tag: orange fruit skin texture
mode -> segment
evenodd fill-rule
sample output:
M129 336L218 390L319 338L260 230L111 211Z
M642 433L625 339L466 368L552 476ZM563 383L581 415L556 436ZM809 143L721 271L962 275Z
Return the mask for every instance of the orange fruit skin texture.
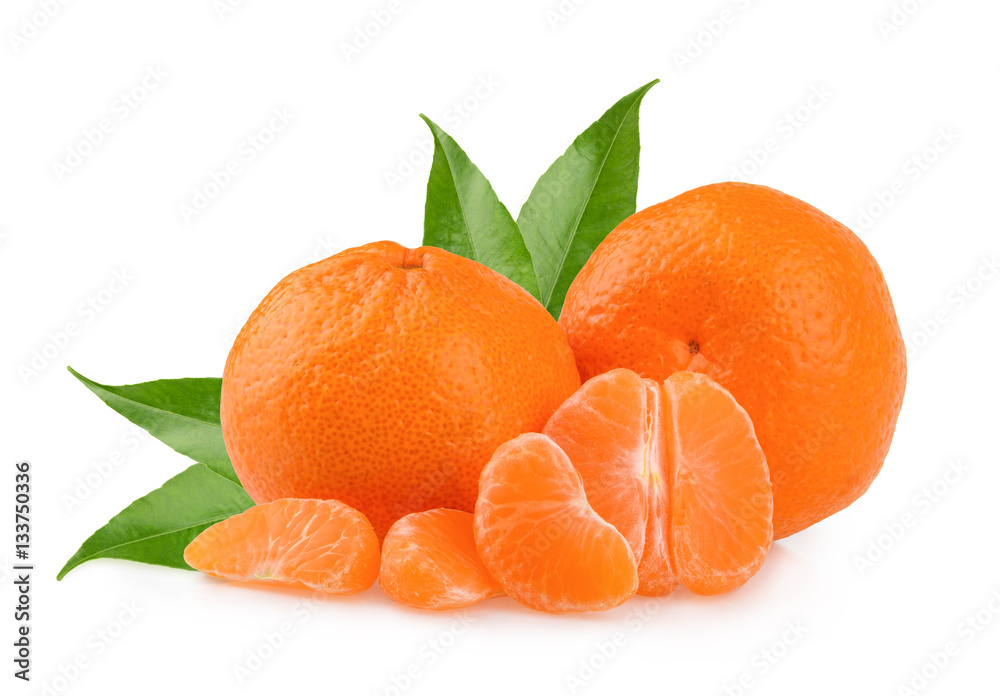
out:
M791 535L846 507L867 490L884 462L902 402L906 376L905 349L888 289L879 267L864 243L843 225L803 201L766 187L733 182L700 187L628 217L600 244L569 288L560 318L584 379L621 366L660 382L679 369L706 373L729 390L750 415L769 466L773 489L775 539Z
M383 541L381 571L379 583L386 595L398 602L420 609L444 610L466 607L489 598L503 595L503 590L486 569L476 549L473 531L473 514L464 511L436 509L407 515L394 523Z
M760 568L772 544L772 494L765 457L755 437L750 417L728 392L706 375L684 371L676 372L661 384L619 367L589 380L551 417L543 431L565 452L583 480L588 502L602 518L616 527L628 542L638 563L638 593L652 597L671 593L679 582L697 594L717 594L730 591L746 583Z
M348 250L291 273L269 293L242 328L229 355L223 377L221 409L223 436L238 477L257 503L288 497L338 499L368 515L381 539L394 521L411 512L443 507L472 512L476 499L479 473L498 445L524 432L540 430L558 405L581 384L564 332L541 305L518 285L483 265L433 247L408 249L391 242L379 242Z
M379 543L371 524L363 514L336 500L306 500L286 499L252 507L204 530L185 548L184 559L190 566L215 577L242 582L310 589L332 594L353 594L367 589L373 585L379 574Z
M552 613L606 610L619 605L635 594L638 587L636 560L628 543L619 531L595 512L588 502L582 479L564 452L547 436L528 432L499 447L482 473L474 521L476 547L487 568L509 596L531 609Z

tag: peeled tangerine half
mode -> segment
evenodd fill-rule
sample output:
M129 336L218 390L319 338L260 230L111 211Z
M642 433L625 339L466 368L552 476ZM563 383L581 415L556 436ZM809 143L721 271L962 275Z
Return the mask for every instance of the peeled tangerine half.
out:
M708 595L730 591L744 584L760 567L773 541L771 486L766 462L747 413L724 388L702 373L676 372L661 384L625 369L616 369L589 380L555 412L543 431L559 446L579 473L590 509L620 531L638 564L638 593L653 596L671 593L679 581L695 593Z
M189 565L212 576L237 581L310 589L333 594L349 594L362 591L372 586L378 577L380 560L378 539L371 524L362 513L336 500L281 499L270 503L258 505L207 528L186 547L183 557Z
M385 593L396 601L416 608L440 610L465 607L489 598L502 595L504 590L489 573L477 551L473 531L473 515L467 512L442 508L407 515L396 521L389 530L383 542L381 572L379 583Z
M638 584L636 557L622 534L591 507L584 489L584 482L564 452L546 435L526 433L499 447L482 472L474 519L475 542L484 564L509 596L530 608L553 613L610 609L635 594Z

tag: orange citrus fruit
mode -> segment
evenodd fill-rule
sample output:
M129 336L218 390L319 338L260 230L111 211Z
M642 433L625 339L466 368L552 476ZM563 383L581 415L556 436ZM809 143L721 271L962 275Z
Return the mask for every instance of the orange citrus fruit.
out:
M207 528L186 547L183 558L190 566L215 577L242 582L310 589L333 594L357 593L372 586L379 574L379 544L373 528L363 514L336 500L281 499L267 504L258 505Z
M660 382L679 370L703 372L724 386L748 412L769 465L774 498L774 531L777 539L794 533L846 507L868 489L886 457L902 401L906 375L904 345L885 280L869 249L848 228L811 206L779 191L751 184L725 183L701 187L639 212L622 222L598 247L570 286L560 318L584 379L623 366Z
M635 594L638 584L636 561L628 542L616 528L597 514L588 502L582 479L561 449L546 435L528 433L500 446L482 473L474 523L476 546L487 568L508 595L529 608L554 613L609 609L622 603Z
M772 500L767 465L749 417L726 390L705 375L683 371L672 374L661 384L626 369L615 369L591 379L556 411L543 431L564 451L582 478L588 502L599 515L622 532L638 562L639 593L658 596L671 592L679 581L698 595L728 592L745 583L760 567L772 543Z
M410 250L392 242L379 242L348 250L291 273L266 296L239 334L226 362L222 388L221 417L225 444L241 482L256 503L288 497L338 499L366 514L381 538L393 522L407 513L441 507L473 511L479 474L498 445L523 432L540 430L555 408L579 386L579 376L564 333L543 307L520 286L477 262L429 246Z
M379 583L385 593L396 601L416 608L440 610L465 607L502 594L503 590L486 569L476 549L473 531L473 514L446 508L408 514L394 523L383 540L381 571Z

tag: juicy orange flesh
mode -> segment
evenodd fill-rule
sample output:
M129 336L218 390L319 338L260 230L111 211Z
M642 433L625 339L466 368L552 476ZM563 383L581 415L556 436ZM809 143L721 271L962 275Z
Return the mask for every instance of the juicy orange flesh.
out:
M599 516L588 503L582 481L566 455L549 437L538 434L525 434L501 446L483 471L475 516L476 545L487 568L512 598L531 608L552 613L609 609L623 602L635 593L638 583L635 559L628 543L618 530Z
M370 587L378 576L379 562L378 540L370 523L361 513L335 500L284 499L256 506L207 528L185 548L185 562L211 576L243 582L281 585L336 594L359 592Z
M646 417L649 423L647 443L647 481L646 494L648 498L647 510L645 550L639 565L640 594L648 596L659 596L671 593L678 583L678 576L671 542L670 515L673 486L673 469L667 460L668 453L665 443L665 411L663 389L652 380L644 380L648 395Z
M609 373L607 379L593 380L570 397L556 412L542 431L554 440L566 454L585 482L587 500L595 512L618 529L630 544L636 559L642 558L646 533L645 522L647 515L648 450L650 439L650 425L646 418L648 390L642 379L632 371L617 370Z
M473 515L467 512L447 509L435 509L429 511L409 514L393 524L383 542L381 571L379 583L385 593L396 601L418 608L439 610L465 607L491 597L503 595L502 588L490 575L479 556L473 533Z
M683 583L698 594L714 594L729 591L745 583L760 567L773 539L771 490L766 462L747 414L723 388L701 375L679 371L663 383L670 404L668 441L671 448L675 478L673 484L672 543Z
M623 532L633 550L639 548L639 593L653 596L671 593L680 579L693 592L709 594L731 590L747 581L759 568L772 542L771 493L766 463L747 414L725 390L705 375L678 371L662 385L624 369L615 369L589 380L551 419L544 432L565 450L582 476L587 498L602 517Z

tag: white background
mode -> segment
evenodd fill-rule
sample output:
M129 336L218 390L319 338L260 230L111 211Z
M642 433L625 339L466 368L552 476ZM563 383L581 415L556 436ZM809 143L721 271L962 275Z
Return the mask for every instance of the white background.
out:
M896 694L922 669L930 677L919 693L984 693L995 688L1000 621L997 497L998 284L997 257L999 6L986 0L908 1L889 32L893 0L658 2L595 0L588 2L534 2L403 1L387 26L349 61L342 50L388 2L245 2L221 18L211 0L166 3L68 2L48 21L31 0L5 0L0 18L0 226L3 506L12 505L13 461L27 457L35 466L34 682L26 686L11 677L14 590L6 579L0 596L0 693L178 693L463 694L467 693ZM763 569L745 588L724 597L698 598L680 590L666 601L636 600L605 614L555 617L529 612L505 598L457 614L421 613L392 604L378 590L308 606L308 595L233 587L192 573L114 561L89 562L57 584L53 576L84 538L119 510L189 464L149 437L142 440L64 370L67 363L104 384L220 374L232 338L259 299L288 271L345 247L379 239L419 244L428 161L420 153L424 111L455 136L515 213L536 179L578 134L618 98L655 77L663 78L643 104L640 209L707 182L726 180L772 137L776 146L750 178L798 196L845 222L861 235L883 267L911 353L905 404L884 470L866 495L846 511L776 545ZM179 208L233 157L243 169L202 213L185 223ZM240 144L268 124L273 109L287 109L292 122L251 162ZM54 169L106 117L112 131L61 180ZM34 377L20 371L71 321L82 328ZM110 457L119 463L79 504L69 504L80 481ZM119 100L158 68L164 74L133 108ZM240 684L233 667L247 665L248 650L272 656ZM279 650L268 650L265 638L288 622L292 629ZM940 670L927 657L952 641L955 653ZM915 522L895 540L884 531L909 513ZM897 191L875 220L858 216L888 194ZM10 564L12 529L0 532L0 558ZM623 644L603 660L599 649L619 632ZM686 50L701 40L700 54L683 67L676 60ZM122 604L134 604L139 617L121 627ZM74 675L68 666L81 655L88 665ZM87 313L88 298L100 298L101 312Z

